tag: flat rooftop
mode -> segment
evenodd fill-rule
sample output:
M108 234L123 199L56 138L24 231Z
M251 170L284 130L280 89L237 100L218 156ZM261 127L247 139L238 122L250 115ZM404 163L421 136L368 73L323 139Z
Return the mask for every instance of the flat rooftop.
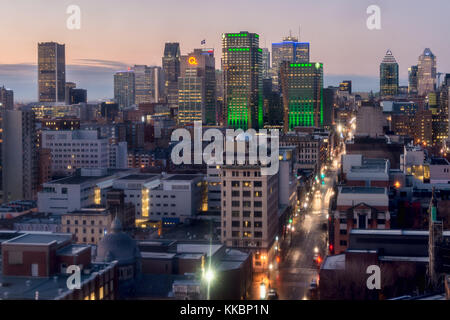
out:
M87 249L91 250L91 247L87 245L77 245L73 244L68 246L67 246L57 251L58 256L59 255L68 256L76 255L83 251Z
M4 244L34 244L47 245L55 241L59 244L65 241L72 239L72 234L46 234L32 233L28 233L21 236L16 237L4 242Z
M341 192L343 194L385 194L385 188L371 187L342 187Z
M190 181L199 178L199 175L195 175L181 174L178 174L174 175L164 179L164 180L169 181Z
M137 180L144 181L149 180L153 178L159 176L156 174L133 174L135 175L130 175L123 177L117 180Z
M71 185L75 185L97 180L105 178L111 176L109 175L104 175L100 176L73 176L61 179L48 182L48 184L56 184Z

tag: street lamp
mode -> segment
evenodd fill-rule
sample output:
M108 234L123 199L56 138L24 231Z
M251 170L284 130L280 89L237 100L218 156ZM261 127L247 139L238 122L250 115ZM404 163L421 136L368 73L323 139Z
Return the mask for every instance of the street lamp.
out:
M203 277L207 284L207 300L210 300L210 287L211 283L214 279L214 273L212 269L208 269L205 273L204 271Z
M264 300L266 297L266 286L264 282L261 282L260 287L260 300Z

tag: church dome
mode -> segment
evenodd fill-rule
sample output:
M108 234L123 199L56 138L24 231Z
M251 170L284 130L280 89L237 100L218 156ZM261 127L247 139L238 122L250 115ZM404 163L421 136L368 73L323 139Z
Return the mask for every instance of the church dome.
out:
M123 232L122 225L119 219L116 217L112 223L110 229L110 231L100 242L97 249L97 255L96 262L107 262L118 261L119 265L133 264L140 259L140 252L136 243L129 235Z

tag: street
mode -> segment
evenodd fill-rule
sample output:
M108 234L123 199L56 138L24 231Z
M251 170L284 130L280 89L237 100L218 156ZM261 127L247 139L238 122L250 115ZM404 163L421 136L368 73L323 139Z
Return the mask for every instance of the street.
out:
M311 281L314 279L318 280L318 269L313 259L316 251L322 259L327 255L328 242L327 235L327 224L329 201L333 191L332 190L333 182L336 176L336 171L331 171L329 176L325 178L325 184L319 187L316 183L315 190L311 190L311 193L309 201L310 205L308 209L303 211L293 220L294 230L291 237L291 230L286 237L287 243L291 239L291 244L288 248L280 264L267 274L270 279L270 287L276 289L280 300L307 300L311 299L309 292ZM255 280L252 290L252 299L258 299L259 295L259 280Z

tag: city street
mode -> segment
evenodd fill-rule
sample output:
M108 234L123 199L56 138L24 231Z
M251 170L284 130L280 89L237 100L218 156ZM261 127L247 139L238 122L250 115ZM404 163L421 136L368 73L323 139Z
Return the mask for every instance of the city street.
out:
M318 269L313 259L316 251L322 259L326 256L328 244L327 233L327 218L330 198L333 192L332 188L334 179L336 178L336 171L332 171L329 176L325 178L325 184L320 186L320 192L316 183L315 191L311 190L311 195L309 201L310 205L308 209L303 211L293 221L294 230L291 236L291 231L287 234L286 239L287 243L291 242L280 264L267 274L270 278L270 287L276 289L280 300L307 300L311 299L309 292L311 281L314 279L318 280ZM259 288L260 280L255 278L252 290L252 299L259 299Z

